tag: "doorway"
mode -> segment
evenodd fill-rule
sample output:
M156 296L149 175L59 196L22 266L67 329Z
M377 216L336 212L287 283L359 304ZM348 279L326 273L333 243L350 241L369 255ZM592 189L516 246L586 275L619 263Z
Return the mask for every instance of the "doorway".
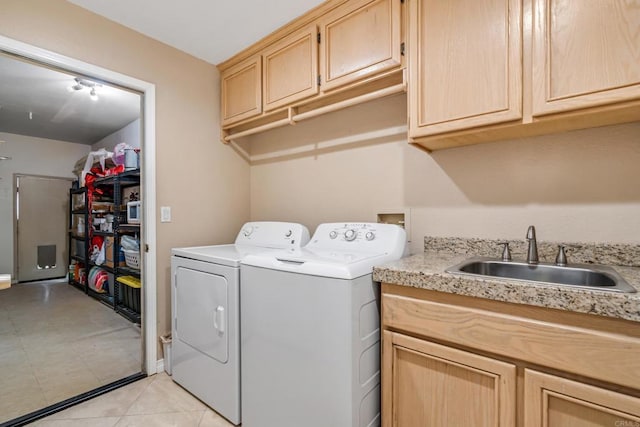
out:
M156 278L155 218L153 214L155 207L155 88L152 84L60 55L42 49L0 36L0 52L18 56L39 63L45 67L57 69L72 74L85 76L112 86L129 89L142 94L141 100L144 113L141 120L144 156L142 156L141 191L145 196L145 200L142 220L145 225L140 240L143 248L148 249L142 253L142 274L145 285L142 290L142 327L143 346L142 363L143 369L148 375L157 372L156 293L155 277ZM42 295L53 296L52 289L60 283L51 283L40 282ZM62 283L69 290L77 291Z
M26 282L64 277L67 273L67 239L66 226L69 208L68 193L72 181L67 178L44 177L29 175L16 175L14 196L16 201L16 206L14 228L14 238L17 248L15 255L17 267L16 275L18 282Z

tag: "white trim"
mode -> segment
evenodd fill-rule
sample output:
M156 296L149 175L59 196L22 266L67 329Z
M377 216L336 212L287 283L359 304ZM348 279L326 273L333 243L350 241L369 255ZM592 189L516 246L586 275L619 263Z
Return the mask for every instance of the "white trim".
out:
M157 373L163 372L164 370L164 357L163 359L159 359L157 362L156 369L157 367Z
M150 375L157 373L157 285L156 268L157 264L156 235L156 197L155 102L155 85L117 72L100 67L2 36L0 36L0 50L36 60L43 63L56 66L69 71L79 73L144 93L143 130L144 134L143 145L144 152L143 187L145 200L144 212L145 230L144 241L148 245L149 249L144 259L143 271L144 283L143 330L144 338L144 364L145 372Z

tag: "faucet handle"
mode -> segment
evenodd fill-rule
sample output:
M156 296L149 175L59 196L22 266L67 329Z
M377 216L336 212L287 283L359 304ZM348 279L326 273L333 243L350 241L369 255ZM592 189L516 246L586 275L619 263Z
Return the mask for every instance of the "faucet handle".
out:
M509 246L509 242L501 242L498 244L503 245L502 257L502 261L511 261L512 259L510 250Z
M555 264L558 266L566 266L567 264L567 259L565 251L565 246L563 245L558 245L558 252L555 260Z

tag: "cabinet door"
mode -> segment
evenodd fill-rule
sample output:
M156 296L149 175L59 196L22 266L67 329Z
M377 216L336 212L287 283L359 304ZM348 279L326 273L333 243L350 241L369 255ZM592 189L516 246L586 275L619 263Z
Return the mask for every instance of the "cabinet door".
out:
M635 426L640 425L640 399L566 379L525 369L525 427L590 427Z
M613 0L534 0L533 53L533 115L539 115L590 107L640 98L640 11L638 1Z
M383 338L383 427L463 426L486 427L506 427L515 425L516 411L516 367L511 364L395 333L385 331Z
M261 97L262 93L261 85L262 77L261 56L256 56L248 59L224 71L221 76L221 96L222 126L224 127L233 123L258 115L262 112L262 101Z
M321 78L321 90L325 92L335 88L401 65L400 45L401 41L401 11L400 0L359 0L348 2L322 18L319 23L321 38L320 68Z
M410 2L409 42L410 46L409 85L409 111L410 137L418 137L459 130L520 119L522 115L521 0L487 0L465 1L417 0Z
M312 25L285 38L275 43L263 52L264 76L264 85L263 89L264 109L268 111L296 101L318 93L317 75L318 71L318 58L317 27Z

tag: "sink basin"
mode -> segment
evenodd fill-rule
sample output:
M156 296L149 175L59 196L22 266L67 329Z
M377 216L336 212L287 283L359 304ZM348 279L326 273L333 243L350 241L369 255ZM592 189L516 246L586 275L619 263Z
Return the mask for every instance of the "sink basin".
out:
M447 273L486 277L543 283L549 283L576 287L628 293L633 293L637 290L631 286L611 267L596 265L576 265L564 267L543 263L532 265L523 262L505 261L491 258L475 257L466 260L459 264L446 269Z

